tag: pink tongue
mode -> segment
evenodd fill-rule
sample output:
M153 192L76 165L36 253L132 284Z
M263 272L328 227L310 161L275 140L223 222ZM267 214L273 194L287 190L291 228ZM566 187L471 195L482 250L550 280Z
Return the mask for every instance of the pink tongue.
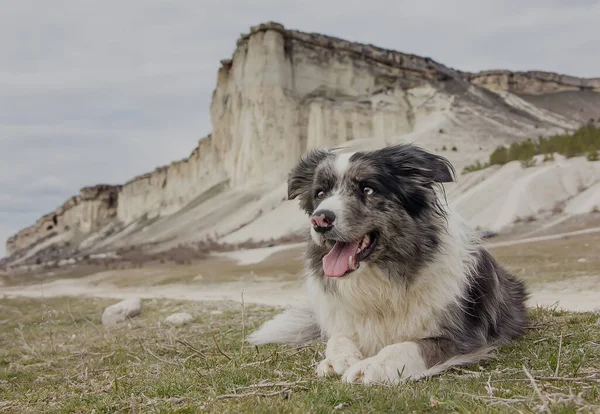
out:
M359 241L348 243L337 241L332 249L323 259L323 270L328 277L341 277L350 269L356 269L356 258L353 257L350 265L349 262L350 257L357 255L356 254L360 240Z

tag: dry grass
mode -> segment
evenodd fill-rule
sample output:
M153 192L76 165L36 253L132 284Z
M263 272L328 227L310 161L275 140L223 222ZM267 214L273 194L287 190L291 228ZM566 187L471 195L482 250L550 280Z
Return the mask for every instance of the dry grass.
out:
M549 282L568 280L589 276L600 277L600 232L590 234L539 242L519 244L511 246L497 247L490 250L500 263L519 276L523 278L534 288Z
M42 282L47 283L55 280L77 278L98 274L106 275L106 281L119 286L133 286L144 284L188 283L193 282L195 277L201 274L203 283L219 283L255 279L258 274L263 281L272 278L279 280L290 280L296 277L300 271L302 251L293 249L274 253L267 261L249 266L245 265L241 266L226 258L212 256L203 248L182 246L156 255L147 254L137 249L122 251L120 259L100 259L90 260L70 266L39 268L32 271L12 271L5 274L0 273L0 285L8 286L37 284ZM215 247L214 252L224 252L257 246L256 242L235 245ZM294 236L289 238L281 239L276 244L286 244L299 240Z
M94 299L57 298L53 299L0 299L0 411L14 413L41 412L299 412L519 412L597 412L600 408L600 327L597 313L573 314L547 309L532 310L533 325L527 336L512 346L501 348L497 360L482 365L454 370L434 379L392 387L342 385L338 379L318 379L314 373L314 366L321 358L323 344L299 348L284 346L267 346L257 349L242 345L243 331L248 332L274 313L273 309L229 303L203 303L145 300L142 315L114 329L105 329L100 323L101 309L114 301ZM172 312L186 311L196 317L191 325L179 328L165 326L161 321Z

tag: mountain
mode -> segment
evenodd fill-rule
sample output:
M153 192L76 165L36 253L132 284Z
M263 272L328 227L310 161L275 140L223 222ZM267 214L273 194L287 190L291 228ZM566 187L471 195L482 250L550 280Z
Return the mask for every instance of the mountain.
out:
M209 238L228 243L282 237L302 229L305 224L295 202L286 201L286 175L304 151L318 146L372 149L396 142L413 142L447 157L460 173L465 165L486 159L497 146L570 131L587 122L600 119L600 79L585 79L545 72L512 72L503 70L469 73L450 68L431 59L321 35L286 29L278 23L271 22L252 27L249 33L240 37L232 57L221 61L210 109L213 130L186 158L137 177L120 186L99 185L87 188L7 241L8 262L15 264L43 260L44 255L60 253L60 257L109 251L128 246L150 246L154 252ZM481 216L481 208L471 214L473 197L481 201L475 189L494 177L510 191L500 173L511 167L510 182L517 182L537 170L508 165L462 176L449 191L475 225L500 228L523 211L504 211L503 220ZM582 161L574 167L591 188L600 178L592 164ZM540 183L532 178L520 187L525 193L531 183ZM565 190L554 198L576 196ZM571 165L573 160L564 160L556 165ZM555 201L551 196L544 205Z

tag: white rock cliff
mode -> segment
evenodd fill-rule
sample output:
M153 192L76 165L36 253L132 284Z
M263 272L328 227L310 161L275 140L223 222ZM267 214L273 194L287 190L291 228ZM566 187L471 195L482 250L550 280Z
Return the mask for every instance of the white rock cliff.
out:
M308 148L350 145L381 146L396 141L415 141L433 151L459 144L460 152L446 154L459 170L465 163L484 158L499 144L576 127L580 121L549 107L539 106L522 96L581 90L597 95L600 79L582 79L541 72L514 74L502 70L472 74L452 70L430 59L320 35L286 29L275 22L252 27L249 34L241 36L232 57L221 61L210 109L213 132L200 141L189 157L135 178L121 186L100 186L82 190L81 194L9 239L6 247L10 256L21 257L36 246L45 248L54 242L75 245L91 251L116 246L166 241L170 243L188 242L215 235L223 238L280 206L286 195L283 184L289 170Z

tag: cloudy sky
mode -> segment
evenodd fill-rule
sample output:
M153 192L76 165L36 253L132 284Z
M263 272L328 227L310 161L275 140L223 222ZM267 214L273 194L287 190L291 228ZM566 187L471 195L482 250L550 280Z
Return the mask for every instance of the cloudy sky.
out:
M199 139L211 131L208 109L220 59L230 57L239 34L247 32L249 26L271 20L283 23L286 27L326 34L429 57L454 68L471 71L496 68L519 70L541 69L585 77L600 77L600 56L598 52L600 1L578 0L429 1L373 0L296 1L272 0L238 1L220 0L125 0L63 0L43 1L4 1L0 15L0 241L53 209L84 186L100 183L119 183L156 167L187 156Z

